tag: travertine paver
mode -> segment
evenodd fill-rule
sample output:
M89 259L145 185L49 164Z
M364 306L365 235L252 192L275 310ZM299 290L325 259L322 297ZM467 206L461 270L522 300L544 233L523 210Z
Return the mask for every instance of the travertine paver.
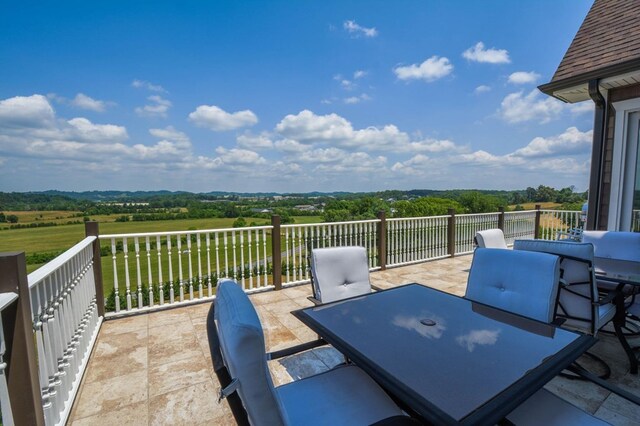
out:
M218 405L215 394L219 386L212 367L206 332L206 319L209 307L207 303L148 314L106 321L103 325L70 418L70 425L165 425L236 424L225 401ZM291 315L290 311L312 305L306 298L312 293L309 284L277 291L271 291L250 296L260 318L265 333L266 351L274 351L318 338L315 334ZM458 295L464 295L471 255L428 262L371 273L372 284L381 288L416 282ZM557 377L548 384L547 388L580 407L614 424L621 425L639 424L640 408L592 384ZM329 346L269 362L274 384L279 385L325 371L344 361L343 356ZM601 334L600 341L592 351L608 360L612 368L612 380L640 396L640 379L629 374L627 360L615 338ZM637 338L633 344L640 344Z

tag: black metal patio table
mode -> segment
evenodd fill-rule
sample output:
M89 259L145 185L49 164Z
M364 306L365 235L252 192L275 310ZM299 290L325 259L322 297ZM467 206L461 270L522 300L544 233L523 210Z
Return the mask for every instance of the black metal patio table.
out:
M428 422L436 424L495 424L571 363L596 342L593 337L555 327L417 284L403 286L314 307L293 311L294 315L364 370L405 406Z

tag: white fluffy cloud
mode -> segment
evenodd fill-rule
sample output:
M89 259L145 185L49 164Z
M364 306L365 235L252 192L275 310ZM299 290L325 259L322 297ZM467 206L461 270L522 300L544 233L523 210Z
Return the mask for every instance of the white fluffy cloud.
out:
M433 56L419 64L414 64L406 66L398 66L393 70L399 80L423 80L429 82L442 78L448 75L453 71L454 67L451 63L448 58L444 57Z
M29 127L48 126L53 124L55 114L54 110L45 96L37 94L28 97L18 96L6 99L0 101L0 127Z
M248 134L239 135L236 140L239 146L244 148L251 149L268 149L273 148L274 145L268 134L264 133L257 135Z
M354 37L363 37L372 38L377 36L378 32L375 27L368 28L361 26L354 21L356 20L346 20L343 24L343 28Z
M528 72L518 71L520 72L515 72L509 75L508 79L508 83L515 84L529 84L534 83L540 78L540 74L536 73L532 71Z
M523 91L512 93L506 96L501 103L498 113L504 120L510 123L517 123L529 121L537 121L540 123L546 123L557 117L564 110L564 103L548 96L541 99L539 90L535 89L525 95Z
M151 103L144 106L135 108L135 112L140 116L155 117L167 118L167 113L172 104L169 100L165 99L158 95L152 95L147 98Z
M475 88L474 91L475 94L480 94L485 93L491 91L491 87L486 85L480 85Z
M266 163L266 160L254 151L242 149L229 149L222 147L217 147L216 152L223 163L233 165L246 165L248 166Z
M189 114L189 120L197 126L207 128L214 131L226 131L255 125L258 121L257 117L252 111L248 110L239 111L231 113L227 112L215 105L201 105L196 108L196 110Z
M70 102L70 104L78 108L100 112L104 112L106 109L107 103L104 101L94 99L82 93L78 93Z
M468 60L483 63L502 64L511 62L508 51L504 49L488 48L487 50L483 42L478 42L476 45L464 51L462 56Z
M555 156L560 155L589 154L591 148L593 133L592 131L581 132L575 127L570 127L564 133L554 136L545 138L543 137L536 137L526 146L515 151L513 155L521 157L530 157L528 158Z
M153 84L147 81L135 79L131 84L134 88L144 89L155 92L164 93L169 93L162 86Z
M363 93L358 96L356 96L348 97L343 100L345 104L357 104L361 102L371 100L370 96L369 96L365 93Z

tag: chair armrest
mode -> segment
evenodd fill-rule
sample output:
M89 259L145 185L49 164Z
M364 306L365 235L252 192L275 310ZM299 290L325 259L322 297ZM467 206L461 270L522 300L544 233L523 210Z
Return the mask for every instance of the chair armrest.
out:
M316 298L312 296L309 296L306 298L317 306L322 304L322 302L317 299Z
M327 345L327 342L320 338L320 339L315 340L298 345L283 349L278 351L267 353L267 360L272 360L277 359L295 354L301 352L315 348L321 346Z
M377 292L385 290L381 288L372 284L371 287L371 288Z

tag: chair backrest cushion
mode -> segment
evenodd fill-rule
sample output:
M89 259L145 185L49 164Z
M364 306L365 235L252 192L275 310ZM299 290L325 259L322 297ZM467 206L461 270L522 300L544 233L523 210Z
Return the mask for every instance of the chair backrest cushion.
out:
M347 247L319 248L312 250L311 267L315 297L323 303L326 303L371 292L367 253L365 247Z
M502 229L490 229L476 232L475 237L478 247L483 248L507 248L507 246Z
M469 275L465 298L496 307L547 323L553 320L559 280L559 258L549 254L479 248L475 252Z
M259 318L250 300L238 284L231 280L225 280L218 283L215 305L215 316L220 343L220 348L227 368L231 377L239 381L238 393L242 401L251 425L279 425L283 424L279 403L269 371L266 358L264 337Z
M594 248L591 243L580 243L569 241L531 240L515 240L514 245L514 251L529 251L553 254L561 256L561 277L563 281L558 300L558 315L567 319L565 324L594 334L599 327L595 302L599 297L593 268Z
M640 262L640 233L634 232L600 231L584 231L582 235L582 241L586 243L591 243L594 247L594 256L598 257L624 260Z

